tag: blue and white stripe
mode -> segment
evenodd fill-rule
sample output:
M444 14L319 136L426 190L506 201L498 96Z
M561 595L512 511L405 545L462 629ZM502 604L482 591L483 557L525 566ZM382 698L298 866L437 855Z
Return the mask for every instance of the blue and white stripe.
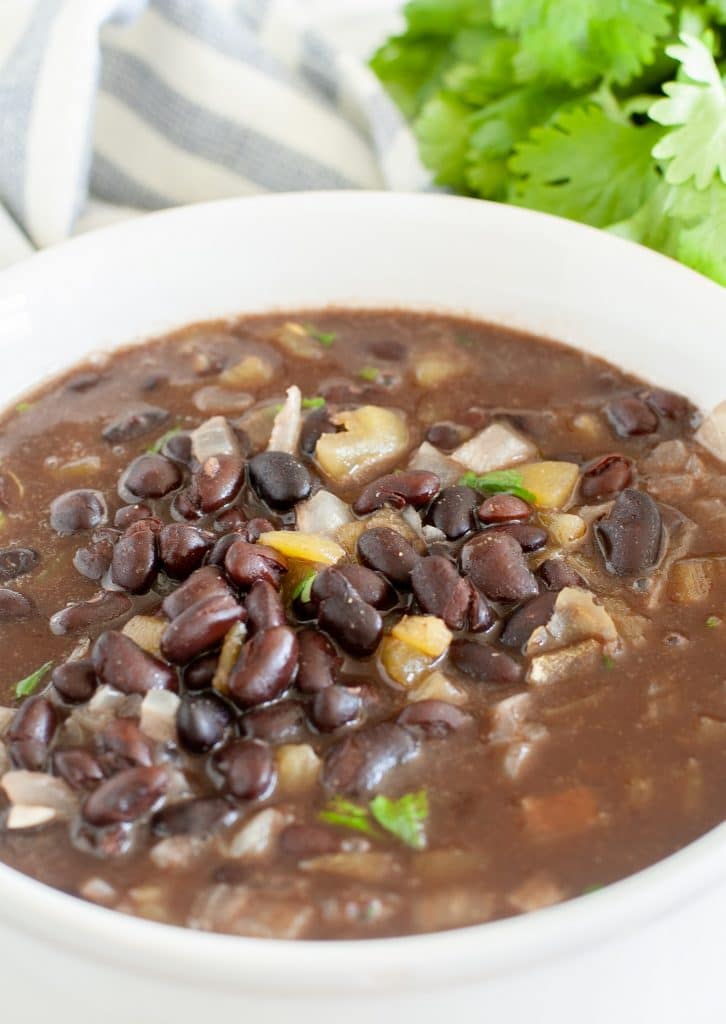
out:
M354 188L420 189L427 185L410 133L350 40L359 39L367 19L373 44L377 23L382 36L398 0L1 0L0 5L0 201L39 247L69 236L91 197L125 210L149 210L208 199L272 191Z

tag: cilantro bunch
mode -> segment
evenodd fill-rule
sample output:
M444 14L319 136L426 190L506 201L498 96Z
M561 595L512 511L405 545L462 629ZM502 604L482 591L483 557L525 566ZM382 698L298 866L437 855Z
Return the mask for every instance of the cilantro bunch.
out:
M533 208L606 229L662 251L726 286L726 0L686 3L681 0L411 0L405 7L406 31L388 40L371 60L374 69L398 105L412 121L423 162L435 173L437 183L459 192Z

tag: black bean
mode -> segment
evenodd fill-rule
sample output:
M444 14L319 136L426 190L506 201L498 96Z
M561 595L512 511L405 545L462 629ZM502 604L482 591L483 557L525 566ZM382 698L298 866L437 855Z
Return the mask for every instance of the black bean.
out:
M153 406L148 406L142 409L133 410L123 414L111 422L104 428L102 435L105 440L112 444L123 443L143 435L163 424L169 418L169 414L166 410Z
M501 533L509 535L515 539L523 551L528 553L540 550L547 545L548 535L546 530L532 524L514 522L491 527L488 533Z
M283 452L264 452L253 457L249 463L250 482L256 493L273 509L287 509L310 496L312 488L312 479L310 473L301 461L294 456Z
M266 580L261 580L253 585L245 601L245 607L247 614L247 624L250 635L278 626L285 625L287 621L284 607L281 596L274 586Z
M662 548L663 530L661 515L655 501L647 494L632 487L621 492L609 514L596 524L594 530L608 572L621 576L632 576L646 574L653 570L658 563Z
M529 504L517 496L506 493L500 493L489 496L477 509L477 516L481 522L490 525L526 520L531 516L532 510Z
M521 601L538 594L537 582L528 567L520 544L512 537L506 534L488 531L474 538L465 545L461 554L461 565L463 570L471 579L474 584L486 597L494 600Z
M214 512L231 502L241 488L244 476L244 461L241 456L232 454L221 454L208 457L195 475L193 483L202 513L207 514Z
M241 732L246 737L260 739L273 744L296 742L306 738L310 732L304 706L299 701L287 699L262 708L256 708L247 712L242 719Z
M231 546L241 540L246 540L242 533L235 530L224 534L214 544L207 558L207 565L223 567L226 555Z
M56 667L52 673L52 682L56 690L63 700L69 703L82 703L88 701L93 695L97 686L96 676L92 663L88 660L69 661Z
M272 548L248 543L242 540L238 540L230 546L226 554L224 563L228 577L238 586L248 590L256 581L265 580L277 588L280 584L282 577L287 571L288 567L286 559Z
M487 600L477 589L471 581L467 580L469 587L469 603L467 611L467 617L466 628L473 633L484 632L493 626L496 620L496 615Z
M195 603L171 621L161 636L161 650L164 657L175 664L184 664L218 645L232 626L246 617L244 610L230 594L213 594Z
M99 734L99 741L103 752L107 755L104 759L113 772L135 765L153 765L153 745L150 739L142 733L137 719L125 717L112 720Z
M159 554L166 573L173 578L184 579L200 566L213 542L211 535L189 524L173 523L164 526L159 535Z
M94 788L104 777L104 772L97 758L88 750L81 748L68 748L55 751L53 755L53 767L56 775L62 778L75 790L85 790Z
M133 460L122 477L119 484L119 493L123 495L128 492L136 497L158 499L179 488L182 482L182 475L178 466L174 463L160 454L153 453L142 455Z
M182 698L177 711L176 724L179 741L182 747L193 753L205 753L223 741L228 735L234 721L234 715L230 705L217 694L211 693L185 694Z
M241 509L236 507L226 508L214 518L213 527L216 534L225 534L236 533L241 537L242 532L247 524L247 518Z
M50 507L50 526L61 536L68 536L84 530L92 529L107 521L107 509L104 497L99 490L79 489L66 492L52 500Z
M390 771L413 758L418 751L418 743L412 734L397 724L383 722L349 734L332 745L327 752L323 768L323 782L329 789L353 795L375 790Z
M297 685L301 692L308 694L316 693L332 685L335 681L335 673L341 663L341 659L331 642L322 634L311 629L305 629L298 632L299 652L299 668L297 680Z
M154 835L164 837L182 835L207 836L224 826L231 824L238 814L237 810L222 797L198 797L171 804L162 808L153 815L151 822L151 830Z
M480 501L479 496L476 491L469 487L462 485L446 487L434 501L428 515L428 522L443 532L449 540L454 540L463 536L473 528L474 522L475 510Z
M173 592L165 597L162 603L162 610L170 619L174 619L200 600L212 596L230 595L231 591L222 577L221 571L217 567L205 566L195 572Z
M351 587L345 596L333 596L323 601L320 606L318 617L319 627L330 635L347 653L357 657L366 657L374 653L381 639L383 628L382 618L378 611L361 600Z
M160 767L138 766L122 771L102 784L87 797L82 809L83 818L90 824L101 827L117 823L134 821L152 809L165 793L168 786L168 778L165 770Z
M321 601L334 596L345 596L348 592L347 582L364 602L380 610L390 610L398 601L395 591L387 579L379 573L360 565L353 564L323 570L316 575L311 591L313 605L319 605Z
M146 593L152 586L158 572L157 549L157 538L152 528L142 528L153 520L143 520L130 526L115 545L111 565L111 578L116 585L133 594Z
M280 835L280 847L283 853L297 859L306 859L340 851L342 838L329 829L321 825L310 825L294 824L286 827Z
M35 610L34 606L30 600L24 595L4 587L0 587L0 622L16 621L26 619L32 616Z
M447 421L443 421L432 424L428 429L426 433L426 441L437 448L446 452L450 452L460 444L468 432L458 424Z
M241 653L229 676L228 685L232 697L241 707L251 707L273 699L278 696L292 684L296 675L299 650L296 635L288 626L278 626L255 635L242 649Z
M134 523L152 517L152 512L148 505L141 503L137 503L123 506L116 511L114 518L114 525L119 529L124 530Z
M643 398L652 409L662 417L676 421L684 420L693 414L694 408L686 398L676 393L660 389L654 389L643 394Z
M521 678L521 666L510 656L487 645L465 640L455 640L450 647L450 658L454 665L462 672L481 682L499 684L514 684Z
M153 689L163 689L175 691L178 686L176 671L154 656L144 651L128 637L117 631L106 631L99 636L91 650L91 660L98 678L102 682L126 693L145 693Z
M312 719L317 728L322 732L331 732L357 719L361 711L362 703L360 695L354 690L337 684L324 688L314 695L312 706Z
M114 549L114 541L109 537L102 537L92 541L86 546L77 549L73 557L73 564L77 571L85 578L96 581L101 580L111 566Z
M53 705L46 697L36 696L28 699L23 703L15 714L8 729L9 749L14 764L21 768L33 771L43 770L49 747L58 726L58 715Z
M247 800L259 799L267 794L274 786L276 775L273 755L269 747L260 740L237 740L218 751L214 759L215 766L222 776L228 791L237 798Z
M544 561L537 570L537 575L542 581L548 590L558 591L566 587L582 587L586 585L582 576L563 558L551 558Z
M171 459L185 466L190 466L193 460L192 443L191 435L186 432L180 432L167 437L161 450L162 454Z
M411 470L393 474L387 474L365 486L354 503L353 510L357 515L365 515L388 505L396 509L403 509L407 504L417 509L427 505L438 492L440 488L440 478L433 473L420 470Z
M0 549L0 583L8 581L31 572L40 561L40 554L33 549L24 547L9 547Z
M619 454L615 453L601 456L589 464L584 470L581 480L581 495L586 500L598 500L619 493L632 482L632 465L629 459Z
M531 599L512 612L506 621L499 641L506 646L521 649L525 646L534 630L548 622L552 614L557 597L557 593L553 591L548 591Z
M622 437L639 436L654 433L658 428L658 420L656 415L642 399L634 395L629 395L612 400L606 407L606 413L611 424L616 433Z
M83 393L95 387L103 378L100 373L92 371L89 371L80 373L66 382L66 389L79 393Z
M299 446L301 452L308 456L313 456L318 440L323 434L336 432L336 427L330 418L330 414L327 407L311 411L305 418L302 427Z
M413 703L406 707L399 715L397 721L405 727L414 729L428 738L442 738L470 726L475 722L472 715L445 701L431 699Z
M186 690L195 691L210 688L218 665L218 657L216 653L203 655L190 663L185 667L183 675L184 686Z
M112 591L102 591L90 600L70 605L52 615L49 621L51 632L58 636L84 632L93 627L112 622L127 614L132 609L132 602L128 595Z
M357 548L360 559L368 568L381 572L394 584L403 585L410 583L410 574L421 558L409 542L396 531L387 527L374 527L365 531L359 538Z
M411 574L411 581L414 595L422 610L428 614L442 618L449 628L456 631L466 628L471 597L471 592L468 582L460 577L455 567L447 558L440 556L430 556L421 559Z
M199 495L195 487L191 486L179 492L174 497L171 504L171 511L174 518L192 522L201 518L202 514L199 505Z

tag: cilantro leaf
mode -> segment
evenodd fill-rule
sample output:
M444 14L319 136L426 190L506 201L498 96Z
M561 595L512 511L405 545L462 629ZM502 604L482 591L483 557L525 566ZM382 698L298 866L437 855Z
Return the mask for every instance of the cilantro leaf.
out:
M322 331L310 325L306 325L305 329L309 335L320 343L323 347L328 348L332 347L337 337L337 333L333 331L328 332Z
M517 204L576 219L593 226L604 227L625 219L635 213L659 182L651 151L662 131L655 125L636 126L627 120L614 121L598 106L590 105L561 113L550 125L533 129L527 141L519 144L508 166L519 177L511 186L510 199Z
M510 493L530 503L536 503L536 498L534 494L522 486L522 476L515 470L502 470L488 473L480 476L471 471L466 473L458 480L459 484L481 492L498 493Z
M333 797L327 807L318 813L318 819L323 822L361 832L374 837L378 834L375 826L370 820L368 808L355 804L340 797Z
M302 398L302 409L308 409L312 410L319 409L325 406L326 402L325 398L321 396L316 396L308 398Z
M365 366L358 371L358 377L368 382L376 382L379 376L379 372L378 368L371 366Z
M463 26L473 26L487 24L491 16L489 0L410 0L403 9L409 31L415 34L452 35Z
M52 665L52 661L48 661L25 678L16 683L14 691L16 699L24 698L32 694L36 689Z
M307 603L311 600L311 590L314 582L317 575L317 571L311 570L301 579L292 592L293 601L299 598L302 602Z
M462 190L466 189L465 167L470 127L469 122L471 112L468 106L453 95L440 93L425 104L414 126L421 158L426 167L436 172L436 183Z
M717 180L708 189L699 192L693 187L679 186L671 196L670 212L679 228L671 254L688 266L712 278L726 287L726 185Z
M717 174L726 184L726 85L708 47L699 39L686 33L681 33L682 45L669 46L666 52L681 64L682 78L662 86L667 98L656 101L649 110L652 119L661 124L672 128L653 149L653 157L667 162L665 174L667 182L678 185L693 178L697 188L705 189Z
M414 117L439 86L443 74L453 61L448 45L449 41L446 37L418 38L417 37L392 37L377 52L371 60L371 66L395 102L407 117Z
M429 813L428 799L426 789L416 792L407 794L397 800L390 799L381 794L377 795L371 802L370 807L373 817L384 829L403 841L407 845L414 849L420 850L425 848L426 844L425 824Z

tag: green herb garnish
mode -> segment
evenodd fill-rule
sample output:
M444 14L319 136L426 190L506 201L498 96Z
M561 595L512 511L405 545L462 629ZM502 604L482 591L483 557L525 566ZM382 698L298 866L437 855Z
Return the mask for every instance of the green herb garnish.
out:
M311 592L313 584L317 575L317 571L310 571L301 579L292 592L293 601L299 598L302 602L307 603L311 600Z
M705 626L710 629L715 628L721 624L721 619L715 615L710 615L705 621Z
M159 454L168 440L182 432L182 428L177 425L169 430L160 437L146 450L146 454Z
M480 476L472 472L465 473L459 480L459 484L470 487L480 492L497 493L510 493L530 503L536 503L536 498L534 494L523 487L521 474L514 470L502 470L488 473Z
M321 396L316 396L308 398L302 398L302 409L319 409L325 406L327 400Z
M413 849L420 850L426 847L425 825L429 812L428 799L426 789L406 794L396 801L379 794L371 800L368 807L352 803L340 797L333 798L325 809L318 813L318 819L324 822L364 833L374 838L382 838L377 826L394 836Z
M305 329L309 335L319 342L324 348L330 348L335 343L337 336L336 332L331 331L327 332L321 331L310 325L306 325Z
M615 660L612 656L608 654L604 654L602 660L603 668L607 670L611 670L615 668L616 664Z
M358 377L369 382L376 382L379 376L379 372L378 368L371 366L366 366L358 371Z
M43 678L50 669L52 665L52 661L48 661L43 665L32 673L17 683L15 687L15 697L18 699L26 697L32 694L38 686Z
M23 413L28 411L33 407L33 403L26 401L22 401L17 403L15 407L16 412Z
M601 890L605 887L602 883L596 883L583 888L581 895L588 895Z

